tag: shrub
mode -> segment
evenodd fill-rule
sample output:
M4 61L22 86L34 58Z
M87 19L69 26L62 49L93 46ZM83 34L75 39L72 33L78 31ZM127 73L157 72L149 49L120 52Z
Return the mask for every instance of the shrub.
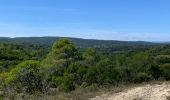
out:
M139 72L139 74L138 72L136 76L134 76L134 82L135 82L139 83L148 81L152 79L152 76L148 74L143 72Z
M61 86L63 90L67 92L75 89L73 76L70 74L64 74L63 79L62 77L62 82Z
M16 88L24 92L31 93L29 94L34 94L35 92L40 91L42 92L43 88L42 79L42 74L40 73L40 69L39 62L37 61L30 60L32 61L25 61L18 65L13 69L10 72L6 73L6 76L4 80L4 84L7 88L8 87Z
M161 72L162 70L162 75L166 80L170 80L170 64L166 63L168 64L164 64L160 66Z

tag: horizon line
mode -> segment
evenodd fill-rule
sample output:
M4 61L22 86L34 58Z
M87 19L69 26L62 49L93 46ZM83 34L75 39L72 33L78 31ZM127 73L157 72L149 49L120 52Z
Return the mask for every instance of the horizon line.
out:
M125 40L111 39L113 40L109 39L103 39L91 38L87 38L75 37L71 37L57 36L18 36L14 37L0 36L0 38L8 38L12 39L19 38L44 38L48 37L55 38L73 38L78 39L91 40L97 40L101 41L99 40L106 41L119 41L132 42L146 42L159 43L170 43L170 41L165 41L161 40L159 41L154 40L156 41L152 41L138 40Z

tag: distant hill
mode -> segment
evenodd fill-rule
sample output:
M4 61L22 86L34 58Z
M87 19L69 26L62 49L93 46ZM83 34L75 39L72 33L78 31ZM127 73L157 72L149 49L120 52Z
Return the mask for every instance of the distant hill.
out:
M83 48L91 47L102 48L107 48L115 46L125 46L142 45L152 45L157 43L148 42L138 41L124 41L108 40L103 40L87 39L73 38L69 38L68 36L68 40L69 39L77 45L78 47ZM26 44L39 45L43 45L50 46L56 41L64 37L24 37L12 38L0 37L0 42L3 43L1 42L13 43Z

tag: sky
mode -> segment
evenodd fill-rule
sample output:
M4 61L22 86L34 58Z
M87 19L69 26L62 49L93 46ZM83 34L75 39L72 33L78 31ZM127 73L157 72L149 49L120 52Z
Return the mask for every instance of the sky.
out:
M73 37L89 39L117 40L132 41L170 41L170 0L0 0L0 37L29 37L52 36Z

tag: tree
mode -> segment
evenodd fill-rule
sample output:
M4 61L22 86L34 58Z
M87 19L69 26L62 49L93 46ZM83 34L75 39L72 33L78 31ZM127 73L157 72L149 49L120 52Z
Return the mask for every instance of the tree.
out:
M42 66L44 66L44 70L47 70L47 75L48 81L53 81L51 82L51 86L57 87L55 86L57 85L55 80L52 79L55 79L60 76L63 76L66 70L70 64L79 59L80 56L79 55L78 49L76 47L72 42L67 39L60 39L60 40L54 43L51 51L48 55L44 61L42 61Z
M101 60L103 55L94 48L87 48L83 54L84 64L88 66L93 66L94 65Z
M130 72L130 76L128 76L132 78L132 81L136 82L140 82L138 81L141 80L145 81L144 78L148 78L146 79L149 80L152 78L152 74L150 72L153 65L154 64L152 59L149 55L149 54L143 52L141 53L137 53L132 56L130 60L129 58L129 63L128 67Z
M96 67L97 73L99 75L95 75L97 76L96 80L98 80L98 83L103 84L116 84L120 82L125 75L124 76L125 72L125 71L122 66L117 66L120 65L116 63L118 63L115 58L113 61L113 58L106 58L102 60L98 63L97 63Z

